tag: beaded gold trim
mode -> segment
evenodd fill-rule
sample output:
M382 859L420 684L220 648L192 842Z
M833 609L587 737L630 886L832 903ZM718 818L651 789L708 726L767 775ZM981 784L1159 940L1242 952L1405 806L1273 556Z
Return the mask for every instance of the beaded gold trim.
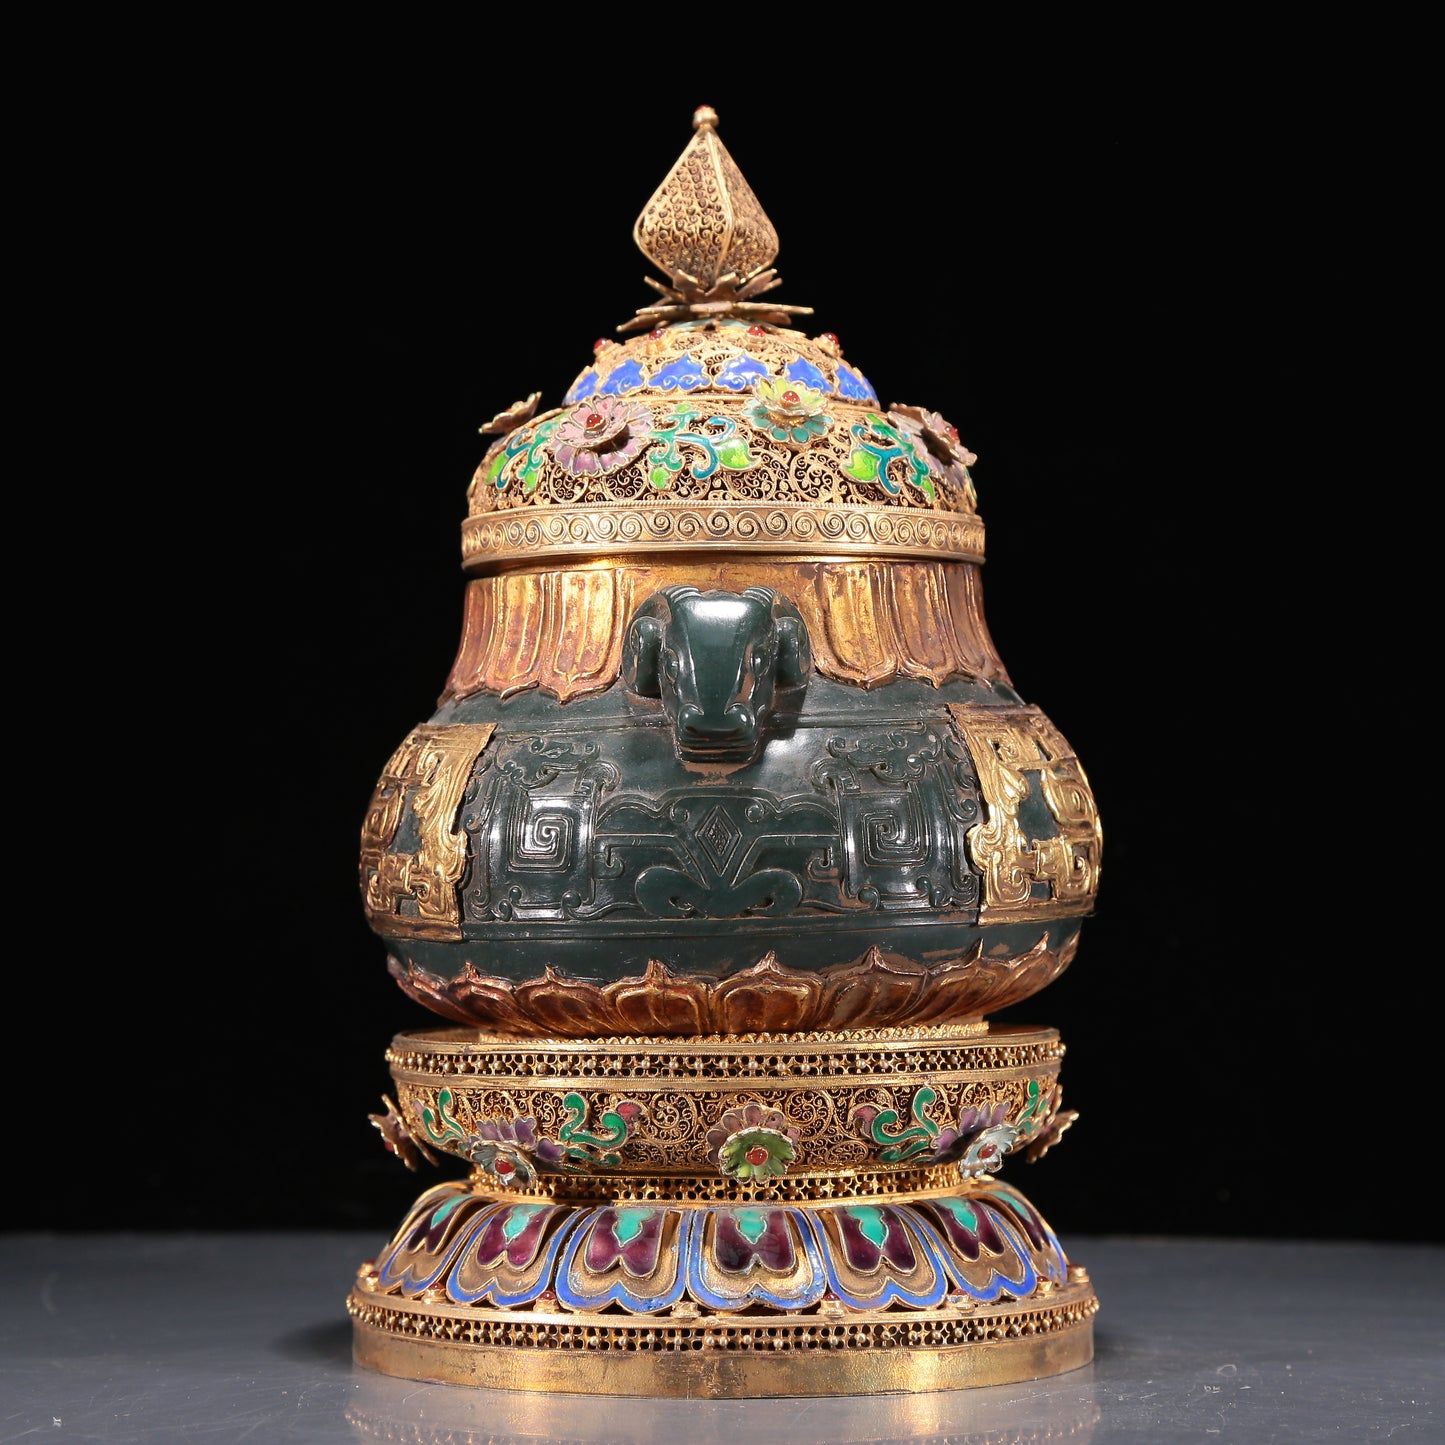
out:
M695 1039L635 1037L569 1041L550 1039L532 1043L456 1027L397 1033L385 1055L389 1067L409 1074L451 1077L482 1076L528 1084L535 1078L553 1088L562 1077L596 1082L695 1079L714 1087L726 1080L756 1081L783 1073L787 1078L877 1076L904 1074L1031 1069L1058 1063L1066 1049L1056 1029L995 1026L983 1035L973 1026L947 1026L924 1030L886 1029L792 1035L752 1035Z
M889 1172L848 1169L787 1174L767 1182L733 1179L717 1174L646 1174L635 1172L578 1176L544 1175L529 1187L500 1186L494 1177L475 1169L468 1180L475 1191L500 1199L517 1197L590 1202L606 1201L627 1204L752 1203L813 1203L867 1197L896 1197L905 1190L910 1198L958 1193L959 1173L955 1164Z
M596 1314L576 1323L538 1311L470 1310L463 1314L443 1307L380 1305L359 1281L346 1303L353 1322L390 1333L477 1345L593 1353L710 1350L739 1351L807 1351L947 1347L1052 1334L1089 1323L1099 1306L1088 1282L1055 1288L1053 1304L919 1311L900 1309L872 1312L865 1318L830 1318L813 1310L755 1319L708 1313L689 1323L640 1323L636 1316Z

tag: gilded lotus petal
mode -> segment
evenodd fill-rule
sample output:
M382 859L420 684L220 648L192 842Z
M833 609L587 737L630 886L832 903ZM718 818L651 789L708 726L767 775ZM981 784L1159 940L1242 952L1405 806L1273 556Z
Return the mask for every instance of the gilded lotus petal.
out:
M535 1025L570 1036L578 1034L578 1020L595 1017L599 1000L604 1004L604 1013L609 1012L595 984L569 979L548 966L541 979L518 985L516 993L519 1002Z
M1062 973L1077 952L1078 934L1071 935L1055 952L1046 932L1024 953L984 956L981 942L961 956L930 964L882 953L875 948L853 963L819 971L786 968L771 951L753 966L719 979L676 972L654 959L641 976L601 984L571 978L549 967L542 977L521 982L481 975L469 961L455 979L446 980L392 957L387 967L408 997L453 1021L518 1034L552 1032L564 1037L627 1034L680 1036L707 1032L754 1033L968 1021L1031 996Z
M816 1014L823 987L818 976L781 967L773 953L769 953L755 965L730 976L717 985L713 994L713 1025L719 1032L788 1032L811 1026L809 1022Z
M923 967L903 960L890 961L874 946L862 961L827 977L819 1013L823 1021L820 1026L830 1029L842 1029L858 1024L873 1024L907 1017L927 975Z
M608 985L605 991L606 1002L619 1021L624 1032L642 1034L695 1034L707 1032L714 1027L710 1007L710 982L704 980L676 976L659 960L650 960L642 979L624 980Z

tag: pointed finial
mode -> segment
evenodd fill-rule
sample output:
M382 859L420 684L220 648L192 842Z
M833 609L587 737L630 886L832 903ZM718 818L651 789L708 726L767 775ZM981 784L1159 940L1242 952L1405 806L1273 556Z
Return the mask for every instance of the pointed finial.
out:
M778 237L757 199L716 132L718 116L711 106L699 106L693 116L694 136L639 216L633 231L637 245L671 280L685 274L701 292L711 289L729 272L744 280L773 261L778 251Z
M811 308L754 303L751 299L778 284L775 272L769 269L779 249L776 231L733 159L716 134L718 115L711 106L701 105L693 113L694 135L636 221L633 234L638 248L666 274L668 285L644 278L670 304L639 309L637 317L617 330L627 331L686 316L743 316L785 322L794 314L811 314Z

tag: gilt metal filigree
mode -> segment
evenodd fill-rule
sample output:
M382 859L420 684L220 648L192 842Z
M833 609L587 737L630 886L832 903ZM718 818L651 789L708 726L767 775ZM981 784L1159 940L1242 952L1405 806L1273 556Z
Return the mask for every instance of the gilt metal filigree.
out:
M349 1302L356 1360L395 1375L511 1389L681 1396L900 1393L1040 1378L1092 1358L1093 1288L1015 1181L1076 1123L1058 1082L1065 1050L1056 1032L989 1017L1037 993L1072 964L1099 889L1102 836L1093 791L1075 753L1046 715L1016 692L983 618L980 460L943 412L883 398L831 330L809 335L791 323L811 308L775 303L777 232L701 106L690 142L638 216L633 239L665 279L647 281L659 297L595 346L564 391L492 402L460 529L466 603L460 644L433 716L404 739L378 780L361 831L360 883L366 913L401 992L450 1026L397 1033L386 1057L392 1088L370 1121L401 1164L464 1171L422 1193L389 1241L359 1270Z

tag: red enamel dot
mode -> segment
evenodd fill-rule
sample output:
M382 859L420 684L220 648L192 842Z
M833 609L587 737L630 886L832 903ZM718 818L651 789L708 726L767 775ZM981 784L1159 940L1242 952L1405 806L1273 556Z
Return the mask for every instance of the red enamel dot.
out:
M993 1156L997 1151L996 1146L990 1144L982 1147L979 1152L980 1159L987 1159Z
M662 338L665 334L665 330L661 328L652 330L648 334L648 339L655 340Z
M794 405L798 403L800 399L797 392L789 390L782 394L781 400L786 405Z
M599 414L594 412L588 414L584 419L584 425L587 430L593 430L603 425L605 419Z
M760 1145L755 1145L746 1152L746 1161L755 1166L765 1163L769 1157L766 1148Z
M760 325L755 324L748 327L747 334L756 337L761 337L767 335L766 329Z
M594 343L594 353L598 352L610 343L606 338L599 338Z
M515 1164L509 1160L504 1158L500 1158L494 1161L494 1168L496 1173L505 1176L515 1171Z
M822 335L822 339L836 346L840 345L838 336L834 333L825 331Z

